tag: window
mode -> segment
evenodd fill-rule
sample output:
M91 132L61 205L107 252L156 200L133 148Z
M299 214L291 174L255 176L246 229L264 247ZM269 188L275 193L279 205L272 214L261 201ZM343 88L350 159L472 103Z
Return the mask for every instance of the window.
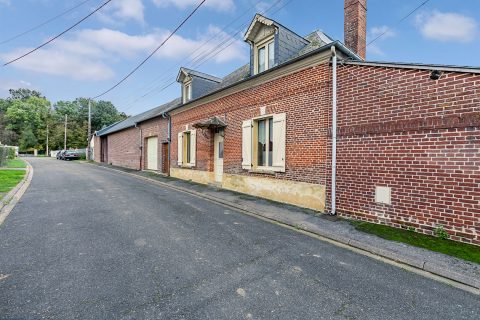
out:
M224 143L222 140L220 143L219 141L218 152L218 157L219 159L223 159L224 155Z
M196 130L188 130L190 131L179 132L178 135L178 149L177 147L178 155L177 162L179 166L185 166L190 167L195 166L196 152Z
M257 166L272 166L273 139L273 118L267 118L256 121L258 135L257 133Z
M183 143L184 149L183 162L186 163L190 163L191 159L191 133L189 132L185 132L183 136Z
M191 100L192 96L192 86L191 81L184 83L183 88L183 103L185 103Z
M286 115L283 113L270 116L247 120L242 123L242 168L255 171L276 171L285 172L285 152L286 130Z
M274 42L272 38L269 42L258 45L257 48L256 54L257 60L256 73L260 73L273 67L274 65Z

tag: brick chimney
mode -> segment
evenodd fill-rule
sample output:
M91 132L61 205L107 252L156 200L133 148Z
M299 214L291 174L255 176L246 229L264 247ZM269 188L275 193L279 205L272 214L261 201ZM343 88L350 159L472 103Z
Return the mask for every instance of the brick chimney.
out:
M344 42L347 47L359 55L364 60L366 56L366 22L367 4L367 0L345 0L344 5Z

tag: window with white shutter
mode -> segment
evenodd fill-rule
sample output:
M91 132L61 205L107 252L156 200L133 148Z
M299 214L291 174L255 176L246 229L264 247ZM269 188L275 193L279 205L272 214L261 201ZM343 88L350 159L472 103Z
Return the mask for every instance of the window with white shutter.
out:
M272 161L272 165L276 171L285 172L285 156L286 134L286 113L278 114L273 116L273 144Z
M187 166L191 167L196 165L196 130L189 130L191 131L186 131L178 133L178 165L183 166Z
M256 118L252 120L243 121L242 157L243 156L242 166L245 170L250 168L255 171L264 172L285 172L286 121L286 114L282 113ZM251 141L248 146L243 141ZM248 158L248 162L244 161Z
M189 148L190 146L190 154L189 165L191 166L195 166L196 160L196 130L191 130L189 135L190 139Z
M183 132L179 132L178 135L177 158L177 163L180 167L182 165L183 161Z
M247 120L242 122L242 168L248 170L252 169L252 120Z

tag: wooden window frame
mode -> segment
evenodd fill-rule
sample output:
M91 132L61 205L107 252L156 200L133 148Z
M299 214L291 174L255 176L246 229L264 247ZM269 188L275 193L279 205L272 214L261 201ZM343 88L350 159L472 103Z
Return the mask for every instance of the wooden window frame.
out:
M269 66L269 58L268 45L272 43L274 46L275 36L274 34L258 43L253 46L254 50L254 74L258 74L268 70L274 66ZM259 56L258 51L263 48L265 48L265 70L264 70L260 72L259 69ZM274 58L276 53L276 52L274 47Z
M192 81L191 79L189 80L184 82L183 85L183 103L185 103L189 102L192 98Z

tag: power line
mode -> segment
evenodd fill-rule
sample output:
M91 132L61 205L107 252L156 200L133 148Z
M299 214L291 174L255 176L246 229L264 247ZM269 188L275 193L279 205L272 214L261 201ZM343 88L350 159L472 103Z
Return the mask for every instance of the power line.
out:
M32 53L45 46L69 31L84 21L102 8L110 2L113 0L107 0L107 1L97 8L92 12L73 25L62 32L53 38L26 53L8 62L3 65L4 66L8 65L23 58L24 57Z
M92 0L85 0L70 9L69 9L49 19L29 29L13 36L12 37L7 39L0 42L0 45L4 44L16 39L25 35L40 28L49 23L69 13L74 10Z
M428 3L431 0L425 0L419 5L411 11L405 16L394 24L394 26L396 26L405 20L409 17L419 9ZM367 47L380 38L389 32L389 28L386 28L386 30L375 38L369 42L367 43L365 47Z
M235 43L236 39L234 37L244 29L250 20L246 24L244 23L240 25L236 32L231 35L229 41L228 41L216 48L210 50L205 53L202 57L197 56L189 61L193 62L192 63L192 68L198 67L213 58L226 49ZM153 93L159 93L176 83L176 80L171 81L172 76L167 76L164 80L161 85L156 86L138 98L131 102L127 108L122 112L125 112L132 108L134 103L149 95ZM268 8L261 13L265 14L276 6L276 5L283 0L277 0ZM289 0L274 11L272 14L276 13L285 7L294 0Z
M106 94L114 89L122 83L128 78L135 72L145 63L174 35L189 19L203 4L206 0L202 0L197 6L180 24L175 30L171 32L169 36L148 56L137 66L129 73L123 78L113 86L111 88L96 96L92 99L96 99Z
M188 61L192 62L206 52L208 52L217 49L210 49L203 52L199 52L196 56L195 53L205 46L224 32L232 25L241 18L249 12L256 4L256 3L251 3L253 4L239 16L226 25L221 29L217 31L214 35L194 49L192 52L183 57L183 58L178 64L182 65L184 63L188 63ZM153 88L153 87L157 88L157 86L153 83L160 82L164 84L166 80L170 79L172 77L168 73L173 70L178 68L177 63L169 68L161 75L153 79L149 84L143 85L138 87L138 89L145 89L149 90ZM258 0L257 3L261 2ZM280 0L277 0L278 3Z

